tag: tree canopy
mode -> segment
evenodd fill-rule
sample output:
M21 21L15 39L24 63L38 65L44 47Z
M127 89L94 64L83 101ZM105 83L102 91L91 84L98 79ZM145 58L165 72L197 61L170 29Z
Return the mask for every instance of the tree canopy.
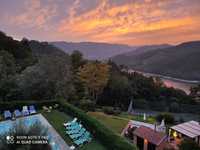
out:
M79 78L84 84L86 86L89 93L93 98L96 102L97 101L97 97L102 91L107 84L109 77L109 65L108 65L104 63L95 62L91 62L84 65L84 66L79 68L78 76Z
M70 55L67 54L46 42L30 41L25 38L20 41L15 40L2 32L0 32L0 101L23 100L45 100L50 99L63 98L79 106L83 104L83 108L91 107L95 104L102 106L114 106L122 109L127 110L130 100L133 98L134 107L146 109L151 109L155 110L176 112L185 111L199 112L199 87L195 87L191 89L191 94L189 95L180 90L166 87L159 78L147 77L136 72L131 74L122 71L122 66L118 66L112 61L105 62L93 61L84 59L82 53L76 50Z

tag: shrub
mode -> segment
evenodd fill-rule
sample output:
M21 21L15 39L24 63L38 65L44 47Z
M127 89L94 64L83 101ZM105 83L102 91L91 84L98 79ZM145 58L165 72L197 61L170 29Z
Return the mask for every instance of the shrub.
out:
M149 107L148 101L147 101L144 99L135 99L134 102L135 107L143 109L148 109Z
M43 106L48 106L53 105L57 103L59 103L55 100L48 100L34 101L30 101L26 100L28 101L16 101L4 102L0 102L0 108L3 108L4 110L9 109L9 110L13 110L17 109L22 108L22 106L28 105L27 106L31 105L35 105L37 109L41 108Z
M179 105L177 102L174 102L170 104L170 109L169 107L170 112L180 112Z
M173 124L175 120L174 119L173 115L172 115L169 113L160 113L162 114L158 114L156 117L156 120L159 122L163 121L161 120L164 119L166 124Z
M114 114L114 110L113 107L110 107L106 106L102 108L104 113L109 114L109 115Z
M149 108L153 108L153 110L158 111L168 111L168 107L166 107L166 105L165 101L151 101L147 104L151 107Z
M3 117L0 113L0 121L4 120L3 119Z
M115 111L115 115L117 115L121 114L121 109L118 107L117 107L113 110Z
M180 117L179 119L179 123L181 123L185 122L183 117Z
M109 149L118 150L133 150L137 149L136 147L127 141L122 137L118 134L115 133L100 122L94 118L89 116L85 113L79 109L63 101L60 101L60 104L64 112L69 114L75 117L78 117L79 120L81 120L82 124L86 126L89 131L103 144L107 146Z
M179 145L180 150L200 150L200 146L199 148L198 144L191 140L184 140L180 145L180 147Z
M80 108L86 111L95 111L95 103L93 101L85 99L84 99L82 100L81 100L79 104Z
M194 113L198 114L200 111L200 105L198 104L194 105L184 104L180 104L181 113L182 112L190 113Z
M115 108L106 106L107 107L103 107L103 112L110 115L117 115L121 113L120 109L119 108Z

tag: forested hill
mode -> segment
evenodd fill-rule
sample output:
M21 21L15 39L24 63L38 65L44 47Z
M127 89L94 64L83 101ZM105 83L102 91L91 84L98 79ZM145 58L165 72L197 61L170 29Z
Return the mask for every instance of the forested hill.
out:
M3 51L7 53L13 57L14 61L18 67L19 68L21 68L18 70L22 70L26 68L27 66L32 65L35 63L36 59L36 57L47 56L60 56L67 55L67 54L58 48L52 45L47 42L41 42L32 40L30 41L24 38L21 41L15 40L11 37L8 36L4 33L0 31L0 51Z
M162 75L185 79L188 80L200 80L200 41L192 41L194 42L189 42L183 43L179 45L160 49L155 49L137 54L133 55L126 55L114 57L111 59L118 64L121 64L129 66L131 68L142 71L150 73L160 74Z
M30 99L34 100L47 99L52 99L58 96L63 95L67 97L73 88L71 81L71 72L70 68L71 60L69 56L65 53L51 45L47 43L40 42L34 41L30 41L26 39L19 41L13 39L2 32L0 32L0 101L11 100L25 100Z
M137 56L144 53L148 52L152 50L152 51L156 49L161 49L170 47L172 45L166 44L163 44L159 45L152 45L142 46L132 51L127 52L117 55L116 55L110 58L112 59L119 64L124 64L129 65L129 63L132 63L132 57Z
M113 56L124 53L125 52L131 51L137 48L133 46L131 46L120 44L112 44L104 43L86 42L75 43L71 42L65 42L59 41L57 42L51 42L51 44L52 44L60 49L61 49L65 52L70 54L75 50L77 50L81 52L86 59L90 59L94 60L96 59L101 60L106 59Z
M34 59L33 58L32 52L29 46L29 42L26 40L25 39L21 41L14 40L13 38L8 36L2 32L0 30L0 48L1 54L0 56L6 55L11 57L10 62L12 58L13 59L18 67L19 70L26 68L28 66L33 63Z
M29 45L34 55L38 56L51 55L55 55L53 56L58 55L63 55L67 54L58 48L52 45L47 42L43 42L33 41L33 40L29 42Z
M196 104L192 97L179 90L165 87L161 81L161 80L146 77L139 73L129 74L121 71L121 68L111 61L106 62L86 60L79 51L75 51L70 55L64 53L58 49L48 44L35 41L31 41L24 39L21 41L16 41L2 33L0 35L0 102L6 102L14 100L22 100L26 101L31 100L35 100L39 101L57 99L64 99L87 111L96 109L94 107L109 106L114 106L122 110L127 110L130 100L134 96L134 105L140 108L154 109L164 111L182 111L180 104ZM195 89L193 90L194 96L199 91ZM200 112L192 107L192 112Z

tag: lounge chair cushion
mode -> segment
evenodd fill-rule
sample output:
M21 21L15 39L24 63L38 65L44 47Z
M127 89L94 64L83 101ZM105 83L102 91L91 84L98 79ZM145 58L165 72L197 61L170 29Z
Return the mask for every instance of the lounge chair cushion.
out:
M9 110L5 110L7 111L4 111L4 118L7 119L12 117L12 115L10 111Z
M29 105L29 110L30 114L35 114L36 112L35 108L32 104L30 107Z

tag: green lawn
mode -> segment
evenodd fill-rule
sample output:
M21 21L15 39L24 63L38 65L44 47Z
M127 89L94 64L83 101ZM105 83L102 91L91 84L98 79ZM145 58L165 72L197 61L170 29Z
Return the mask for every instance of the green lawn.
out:
M143 119L143 115L130 115L126 113L121 113L119 116L123 118L126 118L132 120L140 121L153 124L157 121L156 120L154 117L150 116L145 118L147 118L145 122Z
M88 113L91 117L92 116L103 123L104 124L109 128L115 132L119 133L119 135L127 124L129 120L129 119L116 116L108 115L105 114L101 112L90 112Z
M42 113L43 115L49 122L57 131L66 142L68 145L72 145L74 143L71 140L64 131L65 131L65 129L63 125L63 123L68 121L72 119L71 117L62 112L55 110L53 110L53 111L49 113L45 112ZM90 143L85 144L82 146L77 149L79 150L106 150L106 149L102 144L97 141L98 140L93 139Z
M155 118L151 117L147 117L147 120L145 121L143 120L143 116L141 115L130 115L126 113L121 113L120 115L116 116L112 115L108 115L102 112L90 112L88 113L91 117L92 116L103 123L108 127L115 132L119 133L123 132L122 131L125 127L129 121L130 120L134 120L150 123L155 123Z

